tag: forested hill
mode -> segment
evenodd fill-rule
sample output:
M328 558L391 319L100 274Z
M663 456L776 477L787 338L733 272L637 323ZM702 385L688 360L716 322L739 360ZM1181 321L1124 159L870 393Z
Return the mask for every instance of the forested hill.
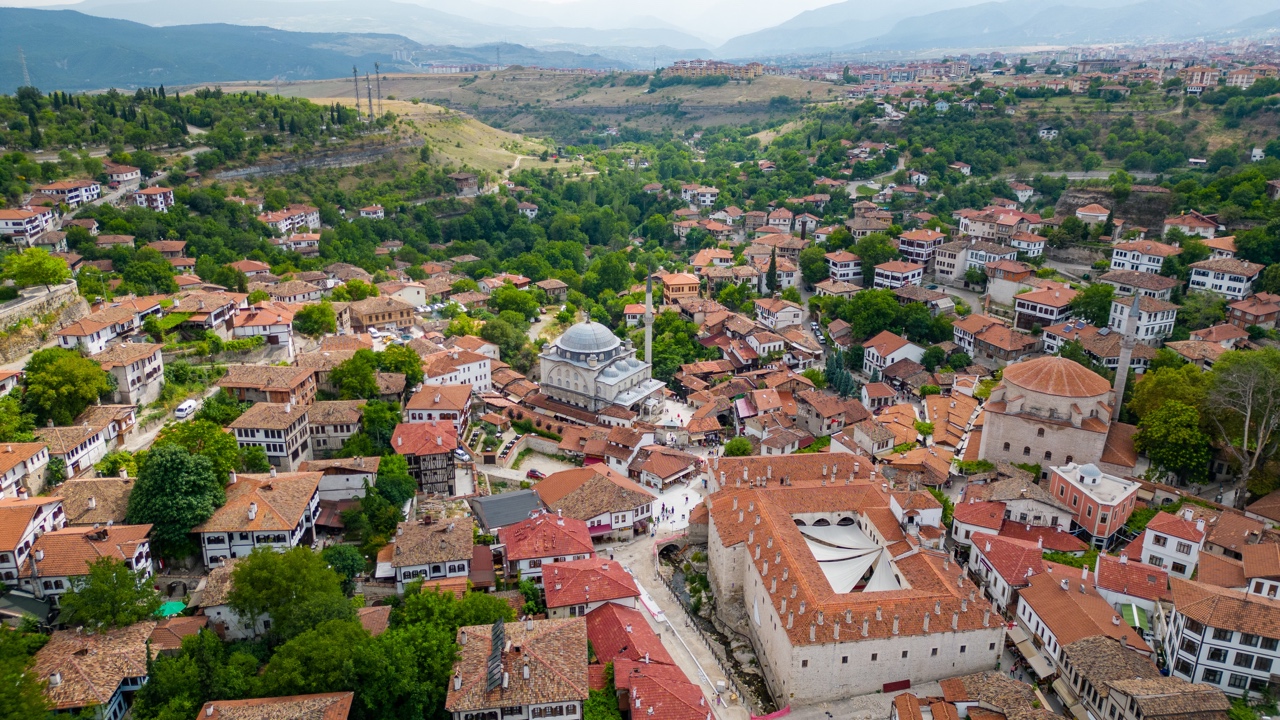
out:
M394 49L418 45L400 36L323 33L292 33L267 28L224 25L198 25L157 28L126 21L94 17L75 12L0 8L0 91L9 92L24 84L18 48L24 52L32 84L48 89L83 90L117 87L125 88L245 79L336 77L350 74L353 63L372 68L374 61L388 62Z

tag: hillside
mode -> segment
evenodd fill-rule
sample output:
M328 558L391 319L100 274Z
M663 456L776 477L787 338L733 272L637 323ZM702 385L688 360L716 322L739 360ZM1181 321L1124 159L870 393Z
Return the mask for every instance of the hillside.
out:
M715 87L671 86L649 94L647 85L626 86L626 74L597 79L568 74L513 67L501 72L471 75L395 74L382 77L383 93L402 100L414 99L465 111L490 124L513 131L555 135L559 140L569 141L568 134L554 130L570 128L576 133L597 133L606 126L624 124L646 130L681 128L693 125L743 124L750 121L792 115L802 103L835 100L838 90L831 84L770 75L745 83L730 83ZM291 82L280 86L281 95L314 99L351 97L352 85L349 79ZM235 90L262 90L270 83L223 86Z
M17 47L22 47L32 84L42 88L72 91L280 78L289 80L348 76L353 64L372 71L374 62L381 62L384 69L413 69L413 65L395 63L393 54L411 52L421 59L437 62L491 62L496 48L427 47L399 35L356 33L303 33L223 24L152 27L133 22L89 16L78 12L0 8L0 46L8 49L0 55L0 92L10 92L24 83ZM516 45L501 46L505 61L581 67L610 67L619 64L611 59L566 52L545 53Z

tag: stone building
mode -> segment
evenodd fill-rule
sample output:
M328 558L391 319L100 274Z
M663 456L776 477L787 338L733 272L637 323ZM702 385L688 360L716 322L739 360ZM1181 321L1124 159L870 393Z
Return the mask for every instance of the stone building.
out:
M636 350L630 342L623 343L604 325L593 322L584 322L573 326L548 346L540 356L541 392L552 399L594 412L602 410L611 405L618 405L647 415L660 409L663 383L652 378L652 365L636 357Z
M1005 367L1001 383L994 388L985 408L985 423L979 454L984 460L1039 464L1043 467L1042 479L1047 478L1049 465L1093 463L1109 472L1125 474L1132 471L1132 463L1125 470L1132 448L1132 435L1124 430L1131 427L1113 421L1114 393L1105 379L1072 360L1049 355Z
M920 548L924 528L908 525L908 533L894 516L887 493L875 485L833 472L833 485L797 481L793 487L752 479L750 485L729 487L709 497L708 544L710 578L720 613L731 607L745 608L744 623L758 653L762 672L775 698L794 705L825 702L954 676L993 668L1003 644L1001 618L968 580L963 567L942 554Z

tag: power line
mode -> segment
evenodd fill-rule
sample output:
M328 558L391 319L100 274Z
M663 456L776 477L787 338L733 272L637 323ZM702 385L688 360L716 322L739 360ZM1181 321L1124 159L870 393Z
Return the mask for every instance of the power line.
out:
M359 120L360 114L360 99L358 79L358 72L356 66L353 64L353 82L355 89L355 108L357 121Z
M378 113L380 117L383 113L382 98L380 83L381 78L380 73L380 63L375 62L375 73L377 80L378 108Z

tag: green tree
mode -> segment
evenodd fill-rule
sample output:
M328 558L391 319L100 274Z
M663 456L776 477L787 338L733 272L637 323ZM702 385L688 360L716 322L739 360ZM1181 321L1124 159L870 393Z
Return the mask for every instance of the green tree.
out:
M804 248L799 255L799 265L804 283L811 287L829 277L829 268L825 256L825 248L817 245Z
M357 350L352 357L336 366L330 373L329 381L337 389L340 398L345 400L358 399L373 399L378 397L380 393L375 376L379 359L372 350Z
M148 452L128 501L125 520L132 524L153 524L150 540L161 557L175 557L190 548L189 534L192 528L208 519L225 501L224 484L215 473L212 461L206 457L191 454L186 448L179 445L157 445Z
M64 259L50 255L46 250L33 247L20 252L12 253L5 257L0 277L11 280L20 288L42 285L48 286L65 282L71 278L71 273Z
M216 393L204 400L200 410L194 415L195 419L209 421L221 427L226 427L241 415L248 407L249 403L242 403L224 389L221 389Z
M127 472L129 478L137 478L137 462L133 453L127 450L114 450L107 453L102 460L93 466L101 477L118 477L121 471Z
M33 671L33 654L48 639L42 635L14 630L0 631L0 720L26 720L45 717L48 710L52 709L44 690L44 680Z
M272 467L264 448L259 445L250 445L241 449L240 457L238 465L238 472L247 473L269 473Z
M392 345L377 354L377 366L380 371L405 375L406 381L406 386L411 388L421 383L424 378L421 356L415 351L405 346L397 345Z
M317 304L306 305L295 313L293 327L299 333L309 337L318 337L328 333L336 333L336 317L331 304L327 300Z
M1200 418L1196 408L1172 399L1141 418L1134 440L1135 446L1139 451L1145 453L1156 467L1176 475L1183 482L1204 483L1208 481L1208 473L1212 455L1209 436L1200 429Z
M261 289L255 289L250 292L247 298L248 305L254 305L271 300L270 294Z
M350 615L339 612L340 619L355 617L342 591L342 578L321 556L307 547L298 546L280 554L269 548L258 548L237 562L232 572L233 586L227 597L228 604L247 624L265 618L271 618L273 635L286 640L298 634L309 625L314 625L318 614L333 614L335 597Z
M16 392L0 397L0 442L34 442L33 432L35 424L33 416L22 411L20 403Z
M375 485L375 489L391 504L396 507L401 507L416 494L417 484L409 472L407 461L403 455L392 454L380 458Z
M516 312L526 319L534 317L538 314L539 305L536 298L530 292L518 289L509 282L493 290L490 294L488 302L489 307L497 314L508 310Z
M814 385L816 389L823 389L827 387L827 380L823 371L815 367L812 367L802 371L801 375L810 380Z
M766 277L767 288L769 293L777 292L779 288L778 272L777 267L777 252L775 247L772 251Z
M1214 293L1206 292L1196 292L1184 297L1178 313L1178 324L1192 330L1202 329L1224 322L1226 300Z
M34 353L25 368L26 375L24 400L27 412L33 415L37 424L42 425L49 420L60 426L67 426L93 402L109 391L111 386L108 376L98 363L88 359L75 352L61 348L50 348Z
M857 242L851 251L861 259L864 278L864 287L872 287L874 279L875 266L899 257L898 252L891 239L886 233L871 233Z
M1070 307L1074 315L1087 321L1095 327L1103 328L1108 326L1114 292L1114 286L1104 283L1098 283L1081 290L1070 302Z
M928 370L932 372L946 360L946 352L941 346L933 345L926 349L921 360L921 364Z
M366 560L356 547L347 544L331 545L324 549L321 554L322 559L342 578L344 592L350 592L354 587L354 578L366 569Z
M1142 418L1157 410L1167 402L1174 401L1195 408L1202 407L1212 380L1212 373L1204 373L1198 366L1188 363L1180 367L1164 367L1147 371L1142 380L1134 389L1128 408L1137 418Z
M723 454L728 457L745 456L751 455L752 450L752 446L749 440L744 437L735 437L726 443Z
M1241 478L1250 478L1275 451L1278 435L1276 431L1280 421L1280 350L1269 347L1258 350L1226 352L1214 365L1211 384L1203 409L1223 446L1241 469Z
M195 717L201 706L208 701L241 699L251 695L259 664L253 655L244 651L233 651L210 630L204 628L195 634L184 638L177 656L157 655L148 662L148 682L138 691L131 712L141 720L179 720Z
M207 420L196 419L189 422L170 424L163 428L157 436L152 448L174 445L180 446L192 454L208 458L212 464L213 471L220 482L224 482L231 471L238 467L241 455L239 446L234 436L223 430L221 426Z
M160 598L141 570L133 571L121 560L109 557L100 557L89 564L89 574L73 580L71 589L59 599L61 609L60 622L70 626L80 625L92 628L100 626L108 629L130 625L153 615L159 606Z
M499 318L487 322L480 330L480 337L488 341L498 345L501 357L507 361L519 354L527 342L527 335L507 321Z
M583 720L622 720L614 678L614 667L612 662L606 662L604 672L604 687L600 689L590 690L587 701L583 705Z

